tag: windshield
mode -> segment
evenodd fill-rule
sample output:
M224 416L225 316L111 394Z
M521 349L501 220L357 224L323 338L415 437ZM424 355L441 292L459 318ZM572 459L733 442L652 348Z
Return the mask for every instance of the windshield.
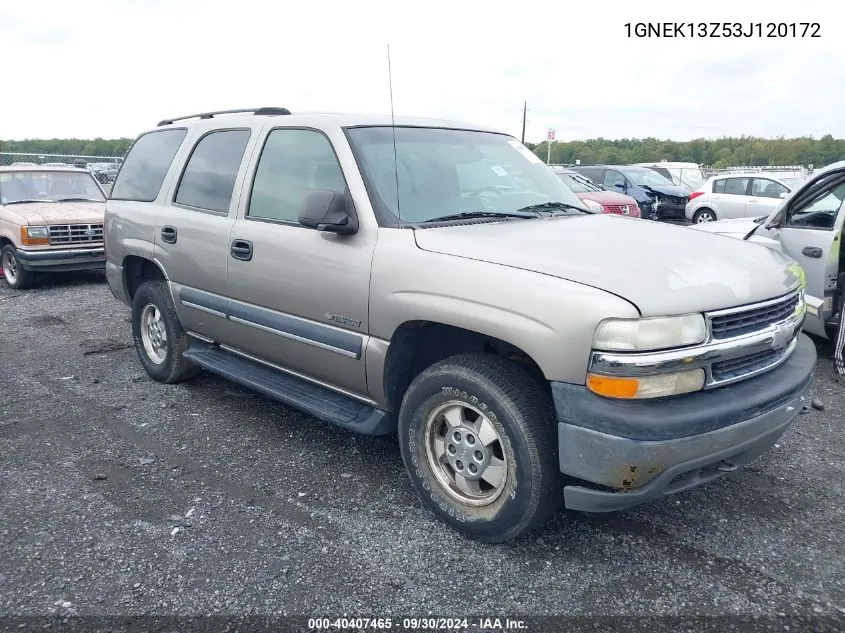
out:
M559 173L558 176L574 193L581 193L598 192L603 191L603 188L585 176L580 174L568 173Z
M9 171L0 173L0 203L5 204L21 202L55 202L68 199L87 200L101 202L105 201L104 195L91 174L78 172L39 170Z
M675 186L670 180L654 171L646 168L621 168L617 169L622 173L632 182L638 186Z
M398 159L398 171L394 157L393 127L381 126L348 129L348 135L376 204L389 216L409 222L424 222L461 213L512 214L526 207L546 203L562 203L584 209L583 203L561 182L550 168L517 140L502 134L452 129L395 127L395 155Z
M693 191L699 188L703 184L705 179L702 171L697 168L682 168L680 171L679 180L680 180L679 184Z

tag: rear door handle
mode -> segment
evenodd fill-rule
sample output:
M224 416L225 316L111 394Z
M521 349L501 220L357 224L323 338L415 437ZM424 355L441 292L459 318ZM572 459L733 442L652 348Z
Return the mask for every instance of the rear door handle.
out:
M230 253L233 258L244 261L251 261L253 254L253 245L250 241L237 239L231 243Z
M176 243L177 239L177 228L170 226L163 226L161 230L161 238L163 242L167 243L172 244Z
M823 253L822 249L818 247L813 247L807 246L802 249L802 254L808 257L815 258L821 258Z

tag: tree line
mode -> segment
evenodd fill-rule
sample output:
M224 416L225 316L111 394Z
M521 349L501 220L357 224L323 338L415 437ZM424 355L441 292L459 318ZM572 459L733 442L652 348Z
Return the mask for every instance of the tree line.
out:
M55 139L30 139L14 141L10 140L0 140L0 153L9 153L42 154L46 155L55 154L89 156L123 156L128 150L134 139L127 138L111 139L96 138L92 139Z
M683 141L660 140L655 138L610 140L602 138L586 140L551 143L551 163L572 164L579 160L583 164L626 164L661 160L693 162L718 169L742 165L812 165L817 168L845 158L845 139L837 139L829 134L817 139L813 137L783 138L729 137ZM31 139L15 141L0 140L0 153L60 154L90 156L123 156L134 140L129 138L108 139L96 138L92 139ZM525 144L542 159L546 160L548 149L547 142Z
M674 161L693 162L718 169L734 166L797 165L813 165L815 169L845 158L845 139L837 139L828 134L817 139L813 137L784 138L726 137L715 139L697 139L683 142L652 138L611 140L602 138L588 140L551 143L550 163L573 164L578 160L583 164L627 164L665 160ZM547 142L533 144L526 143L544 162L547 158L548 146Z

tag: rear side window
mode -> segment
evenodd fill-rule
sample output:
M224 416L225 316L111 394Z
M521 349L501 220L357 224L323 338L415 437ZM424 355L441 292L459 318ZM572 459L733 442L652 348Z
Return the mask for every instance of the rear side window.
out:
M124 161L110 195L110 199L150 202L156 199L172 161L186 134L187 129L172 129L146 133L136 140Z
M713 192L737 195L745 195L746 193L749 180L748 178L725 178L714 181L713 186Z
M179 183L174 202L182 205L224 213L228 212L237 176L250 135L250 130L224 130L209 133L201 138L192 151Z

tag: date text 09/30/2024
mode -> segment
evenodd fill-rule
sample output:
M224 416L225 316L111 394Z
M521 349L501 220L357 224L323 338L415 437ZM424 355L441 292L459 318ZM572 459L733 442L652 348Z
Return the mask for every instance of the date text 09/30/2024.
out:
M749 38L753 37L766 38L820 38L820 24L805 22L756 23L724 22L643 22L623 24L628 38Z
M519 631L526 633L527 623L521 619L503 617L478 617L472 618L462 617L454 618L432 617L378 618L344 617L340 618L318 617L308 619L308 631L353 630L357 631L372 630L414 630L447 631L454 633L470 631L475 632L488 632Z

